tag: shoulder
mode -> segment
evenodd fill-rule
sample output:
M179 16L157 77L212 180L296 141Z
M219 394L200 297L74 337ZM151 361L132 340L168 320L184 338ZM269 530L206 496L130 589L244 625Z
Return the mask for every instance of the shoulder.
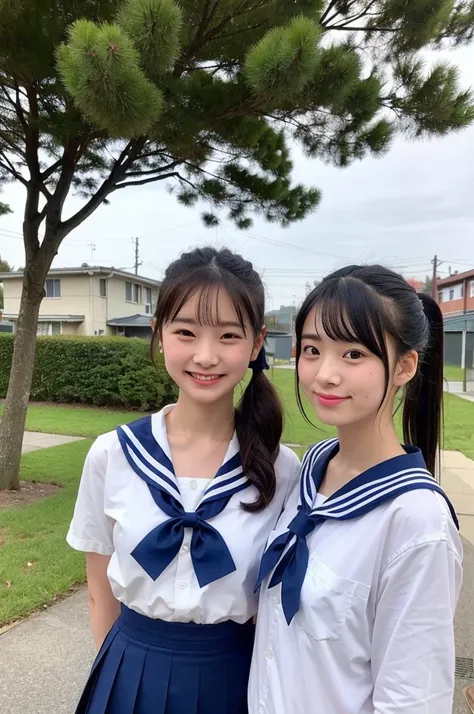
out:
M122 451L117 431L116 428L97 437L91 446L88 453L86 462L105 470L108 462L110 458L113 458Z
M446 499L438 492L426 489L420 489L404 493L388 503L384 508L387 533L390 546L387 556L390 561L409 549L431 543L444 544L462 559L462 547L458 531Z
M279 453L277 458L275 462L275 469L277 473L284 471L291 470L295 470L299 471L300 465L300 461L298 457L294 451L290 448L284 445L280 445L279 449Z

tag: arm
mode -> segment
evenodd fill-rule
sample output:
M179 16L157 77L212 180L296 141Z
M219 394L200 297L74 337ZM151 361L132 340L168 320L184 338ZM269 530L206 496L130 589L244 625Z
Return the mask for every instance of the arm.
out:
M451 712L454 683L454 644L453 619L462 579L461 556L454 543L444 540L436 540L422 543L407 549L392 560L380 577L372 642L372 668L374 684L373 704L375 714L447 714Z
M80 483L72 521L67 536L67 542L75 549L86 553L86 559L90 617L95 644L99 647L119 614L120 604L113 596L107 576L107 570L110 559L114 551L113 534L113 523L107 516L105 510L105 482L107 466L107 450L104 441L105 437L99 437L90 450L86 459Z
M120 604L113 595L107 576L107 568L110 560L110 556L106 556L95 553L86 553L87 577L89 597L89 610L91 626L95 644L99 650L107 634L118 617L120 613Z

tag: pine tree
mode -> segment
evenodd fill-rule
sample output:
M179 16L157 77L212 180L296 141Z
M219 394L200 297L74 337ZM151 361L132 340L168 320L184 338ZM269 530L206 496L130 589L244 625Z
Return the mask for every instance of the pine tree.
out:
M383 155L397 131L417 137L442 135L465 127L474 119L473 97L459 86L457 69L443 61L428 69L419 51L470 41L474 26L474 2L447 0L173 0L0 0L0 184L12 179L25 186L24 224L25 265L22 295L9 388L0 433L0 487L17 488L22 437L34 362L37 319L46 275L63 240L113 194L126 188L165 180L179 202L189 207L203 198L213 209L202 217L208 226L216 224L223 212L241 229L249 227L252 213L284 226L304 218L321 201L319 189L292 183L291 145L298 141L308 155L343 167L368 155ZM84 198L82 207L72 217L63 217L64 202L72 190Z

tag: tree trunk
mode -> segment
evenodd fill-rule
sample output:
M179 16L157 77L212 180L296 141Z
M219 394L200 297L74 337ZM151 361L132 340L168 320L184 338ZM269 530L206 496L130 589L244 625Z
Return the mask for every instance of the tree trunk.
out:
M37 324L40 305L44 295L44 266L25 267L19 316L18 320L8 389L2 421L0 427L0 489L19 489L20 462L23 438L35 359Z

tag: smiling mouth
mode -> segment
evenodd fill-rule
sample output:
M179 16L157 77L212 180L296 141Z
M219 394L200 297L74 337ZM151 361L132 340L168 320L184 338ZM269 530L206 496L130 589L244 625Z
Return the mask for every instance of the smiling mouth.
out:
M212 383L217 381L225 375L219 374L205 374L193 372L187 372L194 380L205 383Z
M335 406L342 403L348 399L348 397L341 397L334 395L329 395L318 393L315 394L321 404L325 406Z

